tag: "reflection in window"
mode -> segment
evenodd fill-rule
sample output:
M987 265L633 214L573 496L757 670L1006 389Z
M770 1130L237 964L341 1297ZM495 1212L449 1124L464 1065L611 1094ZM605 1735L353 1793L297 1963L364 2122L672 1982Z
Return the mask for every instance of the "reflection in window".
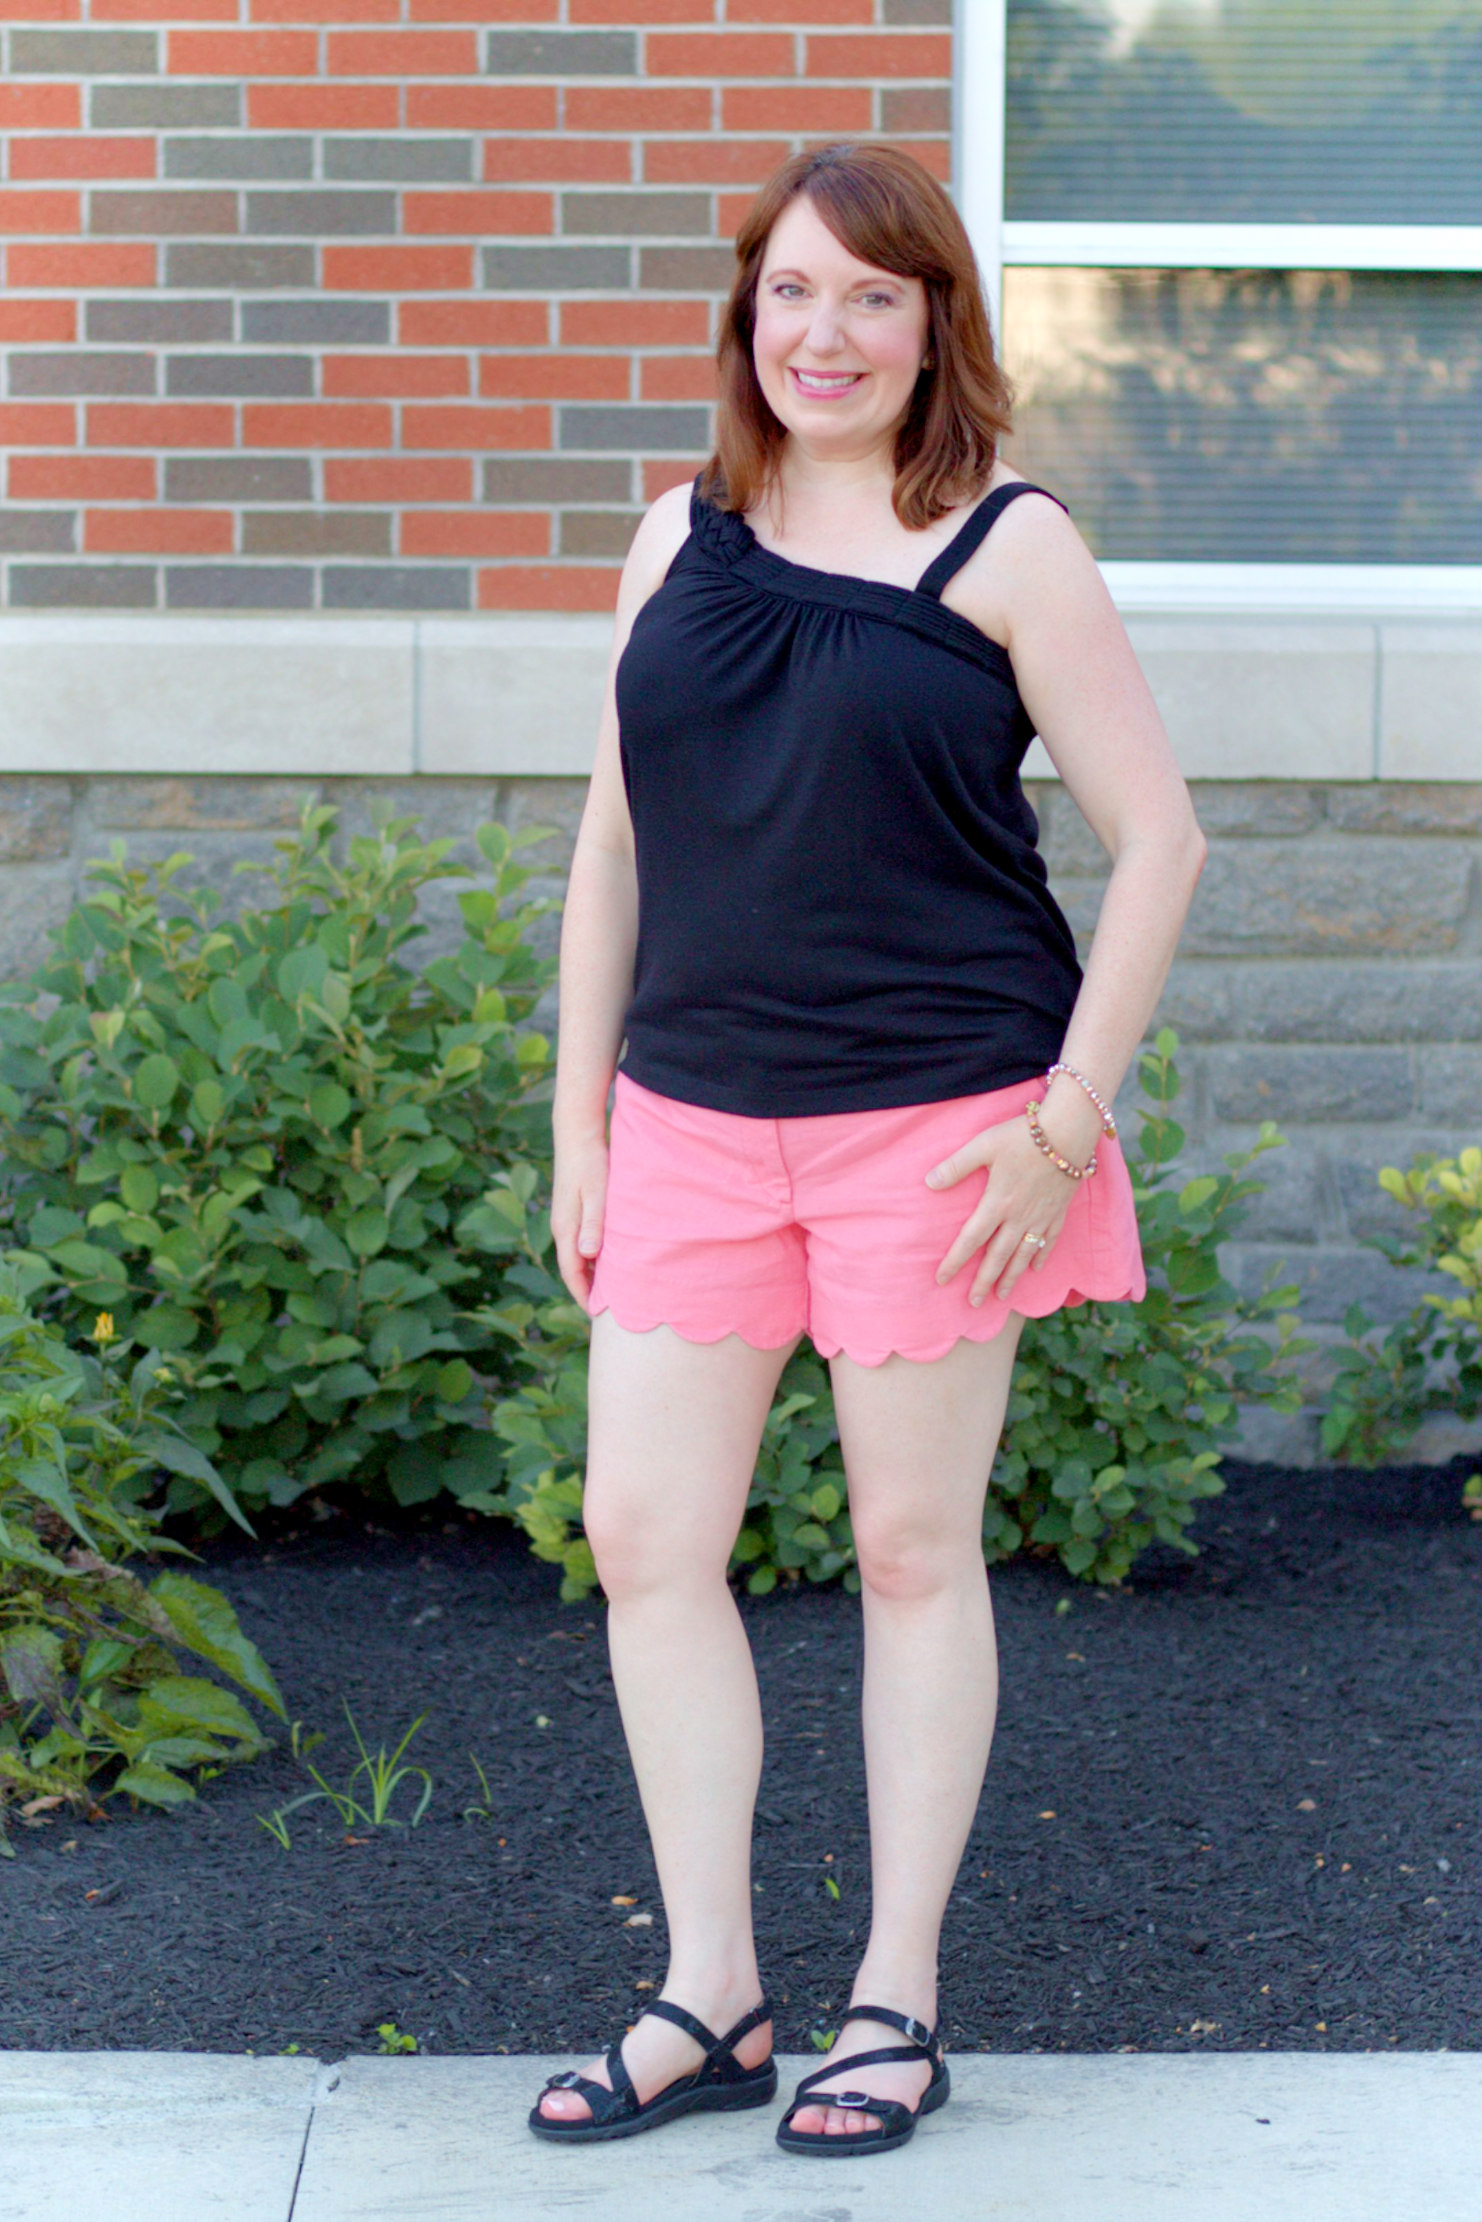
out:
M1006 366L1018 387L1014 434L1004 450L1013 467L1062 496L1098 557L1128 560L1443 564L1482 563L1482 276L1468 274L1015 268L1006 270L1003 321Z
M1007 215L1013 219L1195 222L1232 221L1482 224L1482 0L1008 0Z

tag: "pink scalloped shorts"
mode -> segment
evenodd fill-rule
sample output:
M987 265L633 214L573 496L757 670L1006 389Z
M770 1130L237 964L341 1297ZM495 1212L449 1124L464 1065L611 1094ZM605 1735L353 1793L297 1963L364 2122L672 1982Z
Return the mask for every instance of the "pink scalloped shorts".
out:
M1146 1289L1131 1183L1118 1142L1104 1137L1097 1144L1098 1172L1076 1188L1065 1223L1042 1268L1021 1274L1007 1304L990 1292L978 1308L969 1303L975 1260L944 1287L934 1278L941 1260L983 1190L980 1174L940 1192L924 1185L926 1172L987 1126L1018 1116L1040 1082L1029 1081L981 1094L896 1109L778 1118L735 1115L681 1102L649 1091L620 1072L616 1080L605 1225L592 1288L592 1311L609 1310L622 1327L643 1332L666 1323L689 1341L714 1342L733 1332L756 1347L777 1348L806 1330L821 1355L876 1365L893 1353L921 1362L944 1355L959 1339L990 1340L1012 1312L1035 1318L1087 1300L1136 1301Z

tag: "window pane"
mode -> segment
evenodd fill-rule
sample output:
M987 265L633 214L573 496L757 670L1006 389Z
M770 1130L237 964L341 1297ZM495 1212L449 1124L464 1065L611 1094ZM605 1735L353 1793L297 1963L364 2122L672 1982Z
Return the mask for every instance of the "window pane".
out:
M1004 361L1019 390L1014 435L1004 452L1015 468L1062 496L1098 557L1137 560L1482 564L1482 277L1465 274L1014 268L1004 271Z
M1482 0L1008 0L1007 215L1025 220L1482 223Z

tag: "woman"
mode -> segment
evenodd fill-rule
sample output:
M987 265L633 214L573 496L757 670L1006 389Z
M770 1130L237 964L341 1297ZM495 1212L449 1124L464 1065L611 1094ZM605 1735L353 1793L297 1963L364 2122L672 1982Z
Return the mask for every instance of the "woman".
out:
M777 2082L752 1935L749 1853L763 1742L752 1659L726 1576L764 1421L785 1362L805 1329L831 1365L862 1591L873 1921L847 2019L778 2131L788 2148L830 2156L897 2146L948 2092L935 2026L939 1926L980 1795L995 1713L997 1664L980 1522L1022 1320L1086 1298L1135 1300L1144 1290L1130 1186L1107 1109L1153 1013L1202 861L1203 843L1159 718L1093 559L1060 504L996 460L1007 404L965 231L942 189L910 158L882 147L836 145L784 164L744 225L722 339L718 451L695 487L668 492L645 514L622 577L614 667L563 925L553 1227L564 1279L593 1318L586 1530L606 1595L614 1680L663 1891L672 1954L661 1997L604 2059L552 2080L530 2121L558 2140L630 2135L683 2111L765 2104ZM1047 886L1017 768L1034 731L1114 861L1085 975Z

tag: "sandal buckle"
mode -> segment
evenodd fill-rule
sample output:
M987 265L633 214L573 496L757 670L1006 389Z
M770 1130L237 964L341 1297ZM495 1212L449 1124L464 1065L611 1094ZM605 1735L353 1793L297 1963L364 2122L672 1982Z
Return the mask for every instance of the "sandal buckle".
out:
M579 2081L579 2071L569 2070L552 2075L548 2080L547 2089L573 2089Z
M924 2023L912 2017L907 2017L906 2033L913 2043L923 2046L929 2046L932 2032Z

